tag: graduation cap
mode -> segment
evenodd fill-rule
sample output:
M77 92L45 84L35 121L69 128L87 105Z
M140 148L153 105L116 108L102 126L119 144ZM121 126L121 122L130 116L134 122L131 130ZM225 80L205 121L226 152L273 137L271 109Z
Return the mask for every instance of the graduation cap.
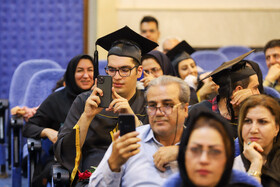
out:
M183 41L176 45L176 46L166 53L171 62L174 67L180 62L183 60L191 58L190 55L195 51L184 39Z
M108 56L113 55L128 57L130 57L134 59L140 64L141 64L141 56L147 53L152 50L158 46L158 44L148 39L143 37L135 32L127 26L124 27L114 32L100 38L96 41L95 45L98 45L108 51ZM98 61L98 57L97 46L94 54L94 58Z
M230 80L231 78L232 82L236 82L240 80L242 80L256 73L253 69L247 66L246 65L246 61L244 60L242 60L254 51L255 50L252 50L232 60L225 62L220 66L208 75L209 76L204 77L201 81L207 78L212 77L212 79L216 84L221 86L222 85L228 84L228 79L224 78L230 76Z

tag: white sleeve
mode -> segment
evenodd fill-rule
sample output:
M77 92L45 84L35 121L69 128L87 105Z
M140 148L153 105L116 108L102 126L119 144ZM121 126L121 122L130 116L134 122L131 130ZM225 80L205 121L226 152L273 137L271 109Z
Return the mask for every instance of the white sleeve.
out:
M245 172L246 174L246 169L245 168L242 160L240 155L238 156L234 159L233 169L234 169Z
M109 166L108 161L112 151L112 144L111 144L97 168L91 176L90 179L88 187L119 187L121 183L121 179L123 174L123 165L120 172L112 172Z

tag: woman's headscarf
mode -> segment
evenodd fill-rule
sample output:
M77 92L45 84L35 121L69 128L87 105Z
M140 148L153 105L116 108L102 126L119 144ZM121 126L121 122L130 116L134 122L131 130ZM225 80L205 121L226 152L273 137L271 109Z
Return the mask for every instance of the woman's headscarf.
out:
M174 76L175 74L169 59L165 54L159 51L155 50L151 51L143 56L141 61L143 62L143 60L150 58L152 58L156 60L156 61L160 66L162 70L164 75L170 75Z
M234 158L234 143L232 134L231 134L229 122L220 115L214 112L203 106L198 106L200 107L193 108L189 113L189 117L187 118L186 125L187 125L185 130L184 130L179 148L178 163L179 167L180 175L182 179L182 186L188 186L190 187L195 186L192 182L188 176L185 165L185 155L187 146L189 142L189 139L193 131L197 121L199 118L204 117L210 118L215 120L221 123L222 124L227 135L226 137L223 137L224 144L226 145L224 139L225 138L229 139L230 144L231 154L227 158L227 159L224 171L220 180L217 186L225 186L229 183L231 176L232 169Z
M98 75L98 69L97 65L95 65L92 57L88 55L84 54L80 54L82 55L78 55L72 58L68 64L66 71L64 75L64 79L66 84L66 89L69 94L76 97L79 94L88 90L83 90L80 88L78 86L75 80L75 75L76 69L78 64L81 59L86 59L90 60L93 65L94 69L94 80Z

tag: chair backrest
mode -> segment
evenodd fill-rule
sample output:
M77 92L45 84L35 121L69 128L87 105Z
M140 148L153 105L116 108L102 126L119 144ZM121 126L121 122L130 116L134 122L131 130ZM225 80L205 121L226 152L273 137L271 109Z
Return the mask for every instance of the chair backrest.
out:
M260 51L255 53L251 56L250 56L249 60L251 60L259 64L260 67L264 78L265 78L266 74L267 76L268 68L266 64L266 61L264 52Z
M203 69L205 71L212 71L216 69L218 67L224 62L228 61L227 57L221 53L217 51L211 50L201 50L203 51L198 51L194 52L191 56L195 61L197 65Z
M275 89L270 87L264 86L264 93L273 97L276 98L280 99L280 93L276 90Z
M47 69L35 73L30 80L27 87L26 93L24 97L23 104L25 106L32 107L36 107L40 105L52 92L52 90L55 86L57 81L61 79L65 73L65 69Z
M22 62L16 69L13 75L11 82L9 93L9 98L10 108L12 108L18 105L22 104L26 89L27 86L30 79L33 75L35 73L44 69L54 68L53 69L61 68L61 66L55 62L51 60L43 59L32 59L34 60L30 60Z
M99 74L102 75L106 75L105 68L107 65L107 60L100 60L99 63Z
M239 156L240 154L239 140L238 136L234 141L235 147L235 157Z
M244 46L223 46L225 47L221 47L217 50L222 53L230 60L231 60L239 56L252 50L251 48ZM249 59L250 54L249 56L244 59Z

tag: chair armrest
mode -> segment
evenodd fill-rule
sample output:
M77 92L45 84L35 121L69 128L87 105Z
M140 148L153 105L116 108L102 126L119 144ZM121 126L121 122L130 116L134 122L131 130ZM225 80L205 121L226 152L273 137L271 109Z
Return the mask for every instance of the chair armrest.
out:
M27 141L28 152L30 153L36 151L41 151L42 146L41 139L38 139L28 138Z
M69 186L70 184L70 174L68 170L58 163L57 163L53 165L52 170L52 174L54 186L58 187L59 186Z
M24 121L23 117L15 116L17 115L12 115L11 118L11 127L16 128L22 128L24 124Z

